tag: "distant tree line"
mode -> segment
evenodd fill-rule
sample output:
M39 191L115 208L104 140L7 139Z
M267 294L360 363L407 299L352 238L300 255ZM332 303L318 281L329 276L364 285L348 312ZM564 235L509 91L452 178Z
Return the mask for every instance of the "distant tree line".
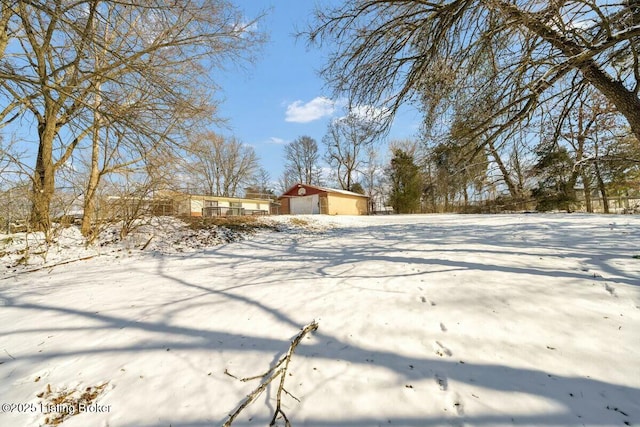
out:
M473 0L433 1L358 0L316 9L316 18L306 34L311 44L332 46L333 51L322 73L337 96L345 96L350 107L369 106L386 112L378 117L378 130L388 130L398 109L407 103L419 107L424 117L422 135L416 138L423 147L413 158L421 168L424 190L421 196L423 210L448 210L480 201L492 201L509 209L526 208L533 200L538 209L571 209L578 187L584 192L587 211L592 209L590 197L597 191L606 211L609 195L637 190L640 126L640 56L640 5L630 0L613 3L569 1L547 3Z
M391 141L386 161L377 151L374 137L362 149L356 146L361 139L341 137L341 153L358 153L352 167L332 165L322 171L318 144L308 136L301 137L285 146L285 171L281 179L281 192L298 182L315 185L326 185L368 195L371 199L371 212L390 208L399 213L438 212L491 212L535 209L540 211L585 209L588 213L597 210L610 213L610 198L640 198L640 149L637 141L606 99L594 92L584 92L576 101L576 105L557 122L558 113L551 112L533 128L522 129L519 140L511 145L494 146L471 143L455 124L448 132L434 140L426 134L413 140ZM327 144L325 158L330 166L331 149L337 150L335 127L345 123L337 121L331 123L323 141Z
M331 120L320 143L305 134L284 146L284 170L279 183L282 191L297 182L332 186L369 195L372 210L391 205L398 212L433 212L457 210L575 209L579 200L592 212L597 200L608 213L611 198L638 194L640 159L640 4L631 0L617 2L469 0L433 1L355 0L317 9L315 19L305 34L313 45L329 44L333 52L321 73L338 96L345 99L345 115ZM234 196L274 197L270 175L259 165L255 150L233 137L209 131L217 122L217 87L210 70L249 60L265 37L232 4L225 1L83 1L51 1L0 2L0 130L8 131L0 142L0 192L16 212L27 209L30 229L50 232L52 218L70 212L80 203L83 235L95 238L104 200L142 200L176 183L198 193ZM422 114L422 128L413 141L392 141L389 154L379 150L400 106L411 104ZM36 150L24 150L25 138L35 138ZM18 129L33 123L33 135L26 137ZM17 203L17 197L28 197L28 203Z

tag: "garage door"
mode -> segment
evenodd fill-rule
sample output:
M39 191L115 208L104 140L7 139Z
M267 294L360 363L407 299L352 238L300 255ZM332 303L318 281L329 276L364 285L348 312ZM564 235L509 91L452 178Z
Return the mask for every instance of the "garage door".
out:
M306 196L298 197L294 197L290 199L290 214L319 214L319 195L315 195Z

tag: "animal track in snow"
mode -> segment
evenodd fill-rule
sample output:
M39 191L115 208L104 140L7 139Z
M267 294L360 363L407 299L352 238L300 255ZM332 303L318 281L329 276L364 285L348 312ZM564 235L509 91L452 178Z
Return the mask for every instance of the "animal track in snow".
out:
M441 357L448 356L446 357L451 357L453 354L450 349L449 349L443 345L438 341L435 341L434 350L435 354Z
M438 374L436 374L434 378L439 387L440 391L446 391L448 388L448 381L446 376Z
M420 296L420 299L422 303L427 303L431 306L436 306L436 303L433 301L431 301L425 297L424 296Z
M453 405L456 411L456 412L459 416L463 416L464 414L464 406L460 398L459 397L455 399Z
M612 296L617 297L617 295L615 291L615 288L611 286L605 282L604 285L605 290Z
M464 404L462 399L459 393L455 392L450 394L447 400L448 400L448 405L452 407L455 411L458 416L464 416Z
M440 328L442 332L447 332L447 329L445 325L443 325L445 324L441 322L440 324Z

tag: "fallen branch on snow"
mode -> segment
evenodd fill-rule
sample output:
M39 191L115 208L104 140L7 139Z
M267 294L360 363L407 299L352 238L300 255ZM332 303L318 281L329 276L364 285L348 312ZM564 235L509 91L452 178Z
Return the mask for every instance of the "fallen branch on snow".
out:
M143 251L148 247L152 240L154 236L153 234L148 240L142 247L140 250Z
M284 419L286 427L290 427L291 425L286 415L281 408L282 391L300 401L290 394L284 387L288 366L296 348L306 334L317 330L318 325L315 320L304 327L301 331L292 341L286 354L281 357L276 364L265 373L257 376L240 379L225 370L225 374L244 382L250 381L255 379L262 378L263 380L258 387L249 394L229 417L222 427L230 427L235 418L259 396L273 380L280 376L280 382L277 393L277 404L273 416L269 425L274 426L279 415Z
M18 274L10 275L12 276L7 276L0 278L0 280L11 279L9 278L17 277L21 274L34 272L46 269L52 269L56 267L76 262L88 260L96 257L98 255L92 255L63 261L53 264L47 264L34 268L20 271Z

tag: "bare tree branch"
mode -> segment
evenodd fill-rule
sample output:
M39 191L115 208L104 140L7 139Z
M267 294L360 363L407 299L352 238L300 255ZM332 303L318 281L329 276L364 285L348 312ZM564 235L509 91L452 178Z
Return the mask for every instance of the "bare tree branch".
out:
M448 113L448 108L459 93L470 88L489 93L501 88L491 115L479 128L499 134L526 121L539 106L551 100L561 80L578 73L612 102L629 123L635 135L640 137L640 101L638 93L640 27L636 2L589 2L571 0L543 3L531 0L517 2L502 0L356 0L328 9L316 9L316 24L305 34L311 43L335 42L337 47L322 73L338 95L346 95L352 105L370 104L385 107L391 114L383 119L387 130L398 107L407 102L417 102L424 106L429 124L437 116Z
M296 335L292 341L287 352L281 357L276 364L263 374L258 376L240 379L244 382L255 379L262 378L260 385L249 394L240 404L223 425L223 427L230 427L237 416L259 396L273 380L280 376L280 382L276 396L277 402L276 407L269 426L275 425L276 420L280 415L285 421L285 425L289 427L290 423L286 415L282 409L281 402L282 392L289 394L284 388L288 367L296 348L307 334L318 330L318 324L315 320L302 328L301 332ZM237 378L226 371L224 372L228 375Z
M55 172L71 158L87 136L92 134L96 124L91 117L98 111L101 123L128 129L127 134L138 133L145 135L138 142L148 142L149 135L164 136L164 143L175 141L192 126L215 101L208 95L218 90L209 71L250 57L253 47L262 42L262 36L251 28L254 21L245 19L234 5L225 0L206 1L181 0L168 3L160 0L123 0L117 1L79 0L75 2L32 0L15 2L3 2L0 17L0 118L5 126L18 115L31 114L38 122L39 147L34 176L32 223L39 229L49 229L49 207L55 187ZM190 108L192 120L185 114L184 126L181 130L174 126L172 135L153 128L172 117L175 109L185 112ZM62 152L57 160L53 158L55 152ZM132 108L138 113L131 115Z

